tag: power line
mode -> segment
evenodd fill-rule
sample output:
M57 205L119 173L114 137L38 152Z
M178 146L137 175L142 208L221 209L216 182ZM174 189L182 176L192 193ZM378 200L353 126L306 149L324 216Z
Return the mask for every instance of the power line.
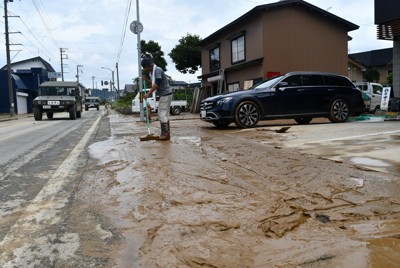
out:
M47 49L37 37L36 35L25 22L21 17L22 16L17 15L14 13L9 11L8 13L9 13L14 16L19 18L20 22L23 24L26 29L30 34L36 41L36 43L29 38L22 30L20 31L17 29L11 28L14 30L20 32L21 36L27 40L31 45L38 49L38 51L41 51L45 53L47 57L55 59L57 58ZM39 54L29 50L26 46L22 44L24 48L32 54L34 55Z
M120 59L124 42L126 34L126 30L127 28L129 15L131 8L132 0L128 0L127 5L124 22L126 23L123 26L121 38L120 45L118 53L116 62L118 63Z
M42 5L40 0L39 1L39 3L37 2L38 0L32 0L32 2L34 5L47 31L48 32L50 37L54 43L57 48L62 47L58 44L60 44L59 40L57 40L53 34L53 32L49 26L49 24L52 24L50 19L48 15L47 14L46 10L43 5ZM46 21L46 17L48 21L47 23Z

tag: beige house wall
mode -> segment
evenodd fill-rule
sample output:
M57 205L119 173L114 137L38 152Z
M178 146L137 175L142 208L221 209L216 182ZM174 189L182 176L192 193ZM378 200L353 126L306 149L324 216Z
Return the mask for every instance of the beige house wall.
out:
M330 72L347 75L348 51L348 34L346 29L321 17L316 16L315 14L289 7L287 8L269 12L264 14L264 73L271 72L279 72L284 73L292 71L317 71Z

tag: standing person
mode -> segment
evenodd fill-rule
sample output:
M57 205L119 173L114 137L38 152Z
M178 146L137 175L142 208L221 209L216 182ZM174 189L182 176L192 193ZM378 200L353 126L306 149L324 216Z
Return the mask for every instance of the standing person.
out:
M159 97L158 112L158 116L160 121L161 127L161 133L159 137L160 140L170 140L170 131L169 114L172 98L172 89L170 88L168 80L162 68L156 66L152 58L143 58L141 62L142 67L149 72L151 80L150 80L145 76L142 77L151 85L150 89L144 96L145 101L149 96L151 96L153 92L157 90Z

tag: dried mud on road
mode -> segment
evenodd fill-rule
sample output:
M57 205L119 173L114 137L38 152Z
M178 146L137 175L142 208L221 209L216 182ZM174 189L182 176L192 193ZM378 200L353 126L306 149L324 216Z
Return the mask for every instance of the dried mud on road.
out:
M328 160L282 146L286 135L291 135L292 128L286 133L277 133L273 130L279 128L271 124L262 128L265 131L231 128L219 130L197 119L181 120L176 116L171 123L172 137L170 142L150 141L140 142L139 137L147 134L146 124L139 122L137 117L109 114L112 138L91 145L89 151L94 162L81 186L77 201L86 202L93 212L106 217L115 230L104 235L121 236L118 246L112 246L113 251L107 253L112 261L111 267L395 267L400 263L400 180L394 175L359 169L349 164ZM96 252L96 244L87 243L88 252ZM158 122L152 122L152 130L158 133Z

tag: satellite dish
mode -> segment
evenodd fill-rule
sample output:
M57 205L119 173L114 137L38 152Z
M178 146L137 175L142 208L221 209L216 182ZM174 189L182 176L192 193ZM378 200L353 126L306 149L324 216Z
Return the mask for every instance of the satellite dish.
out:
M141 33L143 30L143 25L142 23L137 21L133 21L132 23L131 21L130 28L131 32L133 32L135 34Z

